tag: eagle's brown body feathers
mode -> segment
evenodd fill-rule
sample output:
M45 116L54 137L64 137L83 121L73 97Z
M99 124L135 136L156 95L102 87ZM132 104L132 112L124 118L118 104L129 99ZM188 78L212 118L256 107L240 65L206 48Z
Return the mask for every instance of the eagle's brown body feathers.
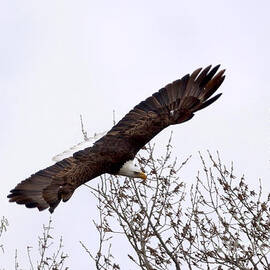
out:
M30 208L37 207L40 211L48 208L52 213L61 200L66 201L70 198L76 188L88 181L104 173L117 174L123 164L128 160L133 160L138 151L156 135L162 130L170 125L181 123L191 119L196 111L206 107L215 101L222 94L219 94L210 99L210 97L218 88L225 78L223 70L216 74L219 65L211 70L211 65L203 70L199 69L194 71L191 75L187 75L163 88L136 106L117 124L103 137L95 143L93 147L89 147L76 153L71 157L65 159L49 167L34 174L17 185L8 196L11 202L22 204Z

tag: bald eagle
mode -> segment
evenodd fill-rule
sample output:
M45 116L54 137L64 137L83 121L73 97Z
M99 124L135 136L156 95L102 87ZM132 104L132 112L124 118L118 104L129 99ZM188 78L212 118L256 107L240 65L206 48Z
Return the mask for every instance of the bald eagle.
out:
M189 74L169 84L136 106L127 114L109 131L92 146L79 151L47 168L37 172L18 184L8 195L9 201L24 205L29 208L36 208L40 211L47 209L52 213L62 199L63 203L69 200L76 188L90 180L99 176L105 173L130 177L146 179L146 175L137 167L134 165L133 161L138 151L162 130L171 125L182 123L192 118L195 112L208 106L218 99L222 94L218 94L210 98L222 83L225 77L224 70L218 72L219 66L212 68L209 66L204 69L200 68L196 70L190 75Z

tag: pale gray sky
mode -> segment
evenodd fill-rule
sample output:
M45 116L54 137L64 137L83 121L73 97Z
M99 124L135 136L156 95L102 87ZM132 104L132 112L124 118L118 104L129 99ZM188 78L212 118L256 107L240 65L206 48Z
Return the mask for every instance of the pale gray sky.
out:
M200 112L190 121L181 126L170 127L155 139L156 143L164 145L170 131L174 131L175 154L181 160L192 153L193 157L183 176L187 183L194 181L199 165L196 151L219 150L225 162L234 161L237 175L245 174L249 184L256 187L260 177L266 191L270 189L269 178L269 124L270 120L269 101L269 30L270 26L269 11L269 1L233 0L219 1L156 1L87 1L53 0L41 1L2 1L0 3L0 84L1 94L0 119L2 128L0 133L1 163L1 215L7 216L11 225L2 240L6 248L6 253L0 256L0 268L9 269L13 267L15 248L19 251L20 266L28 269L26 262L26 246L35 246L43 223L47 223L49 211L40 212L7 202L6 195L17 183L36 171L51 164L51 157L81 140L79 114L83 114L88 134L108 130L112 124L112 112L114 108L118 120L135 105L168 83L202 66L221 64L226 70L226 79L219 91L224 95L212 106ZM69 265L72 269L90 269L89 260L79 245L79 240L83 241L91 248L95 250L98 236L91 222L96 216L96 202L87 189L82 186L69 202L58 207L53 215L54 235L63 236L65 249L70 254ZM118 248L119 262L127 262L124 251ZM128 269L137 269L131 265Z

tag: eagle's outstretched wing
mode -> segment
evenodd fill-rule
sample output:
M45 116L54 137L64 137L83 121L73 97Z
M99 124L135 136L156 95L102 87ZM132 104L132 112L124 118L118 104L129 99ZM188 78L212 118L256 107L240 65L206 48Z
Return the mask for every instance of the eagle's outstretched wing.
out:
M51 166L37 172L18 184L15 188L11 190L8 196L10 202L15 202L19 204L23 204L29 208L34 208L36 207L41 211L48 208L51 213L53 212L61 200L66 201L71 197L75 189L83 183L104 173L102 163L105 158L97 153L93 153L88 156L88 160L83 162L79 161L72 157L70 157L58 162Z
M186 75L182 79L177 80L161 89L150 97L138 104L107 133L106 137L103 137L100 141L108 139L113 136L118 136L124 141L129 142L130 146L129 151L133 151L134 157L138 151L156 135L162 130L170 125L181 123L192 118L195 112L208 106L218 99L222 95L220 94L210 98L222 83L225 77L224 72L226 70L222 70L217 73L219 66L212 68L209 66L203 70L200 68L196 70L190 75Z

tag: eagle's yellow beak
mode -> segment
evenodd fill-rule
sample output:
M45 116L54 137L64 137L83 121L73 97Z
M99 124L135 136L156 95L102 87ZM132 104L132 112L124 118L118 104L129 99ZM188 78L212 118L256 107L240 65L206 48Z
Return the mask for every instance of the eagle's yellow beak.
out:
M145 173L141 172L138 174L138 177L144 180L148 179L147 178L147 175Z

